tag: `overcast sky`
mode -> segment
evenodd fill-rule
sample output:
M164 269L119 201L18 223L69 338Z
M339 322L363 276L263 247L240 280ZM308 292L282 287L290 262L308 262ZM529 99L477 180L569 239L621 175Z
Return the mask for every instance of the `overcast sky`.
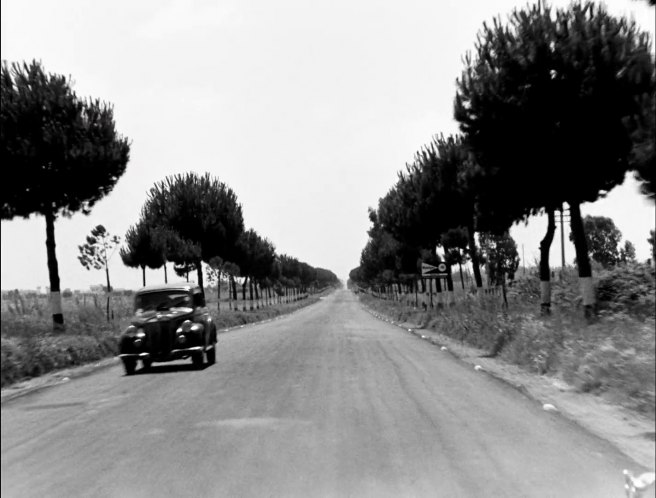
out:
M461 57L474 47L475 35L484 22L526 4L515 0L337 1L133 1L91 2L87 1L3 0L1 4L1 58L9 61L40 60L47 71L73 76L75 93L108 101L114 105L117 130L132 141L130 163L111 194L95 205L90 216L79 214L56 222L57 253L62 288L84 289L104 281L102 272L84 270L77 260L78 246L94 226L101 223L112 233L123 236L130 225L136 223L148 189L165 176L190 171L209 172L233 188L242 204L246 228L253 228L276 244L277 251L335 272L343 280L358 263L369 225L367 213L396 181L396 174L434 134L458 132L452 116L455 81L463 67ZM45 243L45 220L39 216L2 222L1 289L46 287L48 283ZM647 234L654 225L654 205L639 194L636 182L630 178L603 200L582 206L582 213L611 216L625 236L635 244L639 260L648 258ZM612 14L633 16L654 39L654 9L644 0L616 0L606 3ZM511 231L529 263L536 257L546 220L536 219ZM117 253L110 267L113 287L136 288L142 284L140 271L124 267ZM162 271L148 271L148 283L164 281ZM560 262L559 238L555 238L551 261ZM573 259L573 246L567 242L567 260Z

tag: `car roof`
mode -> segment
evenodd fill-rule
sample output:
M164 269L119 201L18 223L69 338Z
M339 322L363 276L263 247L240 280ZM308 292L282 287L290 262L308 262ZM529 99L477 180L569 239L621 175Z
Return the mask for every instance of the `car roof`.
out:
M140 294L151 292L164 291L169 290L188 291L186 292L200 290L198 285L186 282L182 282L180 283L172 283L152 285L141 288L135 293Z

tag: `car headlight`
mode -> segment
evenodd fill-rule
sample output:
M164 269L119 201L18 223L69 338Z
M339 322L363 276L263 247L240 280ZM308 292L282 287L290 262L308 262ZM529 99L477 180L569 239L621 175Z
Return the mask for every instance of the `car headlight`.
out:
M142 328L138 328L134 334L132 335L133 341L133 346L138 348L142 346L143 340L144 339L146 335Z
M185 343L187 339L185 335L183 334L178 334L177 339L178 343L183 344Z
M145 337L145 333L143 329L134 325L129 325L131 326L128 326L124 334L124 335L132 337L144 338Z
M181 324L180 328L182 332L186 333L190 332L193 326L193 322L190 320L186 320Z

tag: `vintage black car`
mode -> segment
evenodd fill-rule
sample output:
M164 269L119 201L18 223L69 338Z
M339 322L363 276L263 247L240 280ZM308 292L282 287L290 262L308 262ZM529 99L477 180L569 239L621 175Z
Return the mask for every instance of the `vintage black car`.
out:
M164 362L191 357L194 367L203 368L205 356L209 365L214 364L216 359L217 333L200 288L196 284L180 283L145 287L136 292L134 304L135 314L130 325L120 338L119 355L124 365L126 375L131 375L135 372L138 360L142 361L144 369L150 368L153 362Z

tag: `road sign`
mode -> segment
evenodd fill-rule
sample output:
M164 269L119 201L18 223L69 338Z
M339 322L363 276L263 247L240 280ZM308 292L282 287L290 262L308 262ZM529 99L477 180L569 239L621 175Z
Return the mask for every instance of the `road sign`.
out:
M422 277L442 277L447 276L448 272L447 264L443 263L438 263L436 266L425 263L422 262L421 266L422 272Z

